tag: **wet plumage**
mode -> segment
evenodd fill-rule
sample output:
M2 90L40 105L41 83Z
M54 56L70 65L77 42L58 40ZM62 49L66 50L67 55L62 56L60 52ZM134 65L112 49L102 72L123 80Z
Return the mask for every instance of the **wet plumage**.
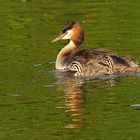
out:
M109 50L101 49L93 49L89 50L85 49L80 49L79 47L82 43L84 39L84 33L82 29L78 23L73 22L69 22L63 26L59 36L53 40L53 42L57 41L61 39L66 39L70 40L68 45L65 46L60 52L57 57L56 62L56 69L62 70L65 71L72 71L74 72L74 76L81 77L87 77L103 75L119 73L134 72L138 72L140 71L138 65L136 61L129 57L123 56L121 56Z

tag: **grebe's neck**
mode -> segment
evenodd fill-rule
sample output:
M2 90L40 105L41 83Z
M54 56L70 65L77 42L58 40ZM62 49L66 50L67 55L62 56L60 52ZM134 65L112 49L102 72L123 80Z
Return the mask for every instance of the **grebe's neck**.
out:
M56 69L64 70L66 66L63 62L66 57L76 48L77 48L77 46L71 39L70 42L61 50L57 56L56 63L55 65Z

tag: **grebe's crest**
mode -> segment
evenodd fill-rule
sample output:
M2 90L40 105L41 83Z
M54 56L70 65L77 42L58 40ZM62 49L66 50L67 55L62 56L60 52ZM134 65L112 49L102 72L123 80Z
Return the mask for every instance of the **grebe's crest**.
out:
M61 31L63 32L61 33L64 33L69 30L73 28L73 26L77 23L73 21L69 22L66 22L68 23L64 24Z
M73 30L72 29L76 23L77 22L75 22L71 21L73 22L68 22L65 24L63 26L61 30L61 33L59 33L64 35L61 39L65 40L66 39L71 39L73 35Z
M64 40L66 39L71 40L78 46L83 42L84 38L84 34L82 29L78 23L73 21L69 22L66 22L68 23L64 24L60 32L59 36L58 36L51 42L55 42L59 40Z

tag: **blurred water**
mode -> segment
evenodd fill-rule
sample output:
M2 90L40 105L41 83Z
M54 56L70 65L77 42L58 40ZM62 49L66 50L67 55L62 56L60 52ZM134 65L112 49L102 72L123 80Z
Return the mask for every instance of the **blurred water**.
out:
M140 57L139 48L140 44L139 40L140 32L140 1L102 0L99 1L95 0L66 1L46 0L28 0L24 1L16 0L2 0L0 3L1 6L0 11L0 57L0 79L0 139L4 139L8 140L15 139L35 139L40 140L44 139L51 140L58 139L97 140L139 140L140 134L140 110L139 106L140 102L140 79L139 75L132 74L120 76L106 77L106 76L91 80L71 77L69 74L56 72L54 68L54 63L59 50L67 43L64 41L54 44L51 43L52 39L57 35L61 26L66 22L70 20L78 21L84 29L85 33L85 40L82 47L87 48L96 48L101 47L111 49L123 55L129 55L135 58L140 62Z

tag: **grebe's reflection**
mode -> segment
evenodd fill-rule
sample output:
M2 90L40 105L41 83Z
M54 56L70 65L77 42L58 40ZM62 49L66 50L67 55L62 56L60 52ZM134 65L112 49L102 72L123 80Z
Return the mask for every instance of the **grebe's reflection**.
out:
M58 108L64 108L65 110L66 116L70 115L71 120L72 121L65 125L65 128L79 128L83 127L84 116L83 111L84 106L86 102L85 95L86 91L84 91L83 85L88 82L97 82L97 80L90 80L90 81L86 79L80 78L71 77L71 76L64 73L61 73L56 71L56 76L57 80L58 88L59 91L63 91L64 95L63 101L59 104ZM109 80L104 80L107 85L113 86L114 84L114 80L108 79ZM99 87L97 88L103 88L103 86ZM95 86L94 88L96 88Z

